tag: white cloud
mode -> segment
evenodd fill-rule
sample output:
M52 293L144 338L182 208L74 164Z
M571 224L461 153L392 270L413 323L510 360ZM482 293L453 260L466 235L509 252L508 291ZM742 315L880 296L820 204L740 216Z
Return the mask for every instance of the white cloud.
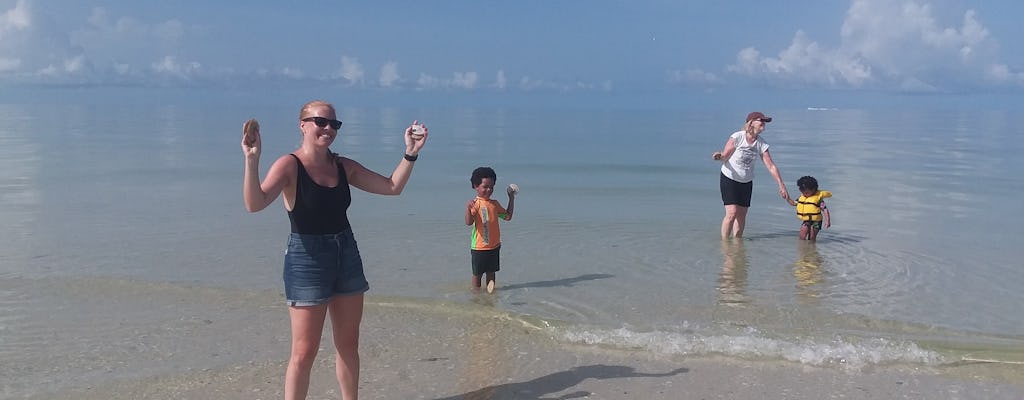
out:
M421 73L417 83L418 87L424 89L444 89L451 88L471 90L477 88L478 76L477 72L454 72L451 78L444 79Z
M564 85L559 85L549 81L524 76L519 79L518 88L525 91L546 90L561 90L563 91L567 89Z
M668 82L672 84L681 84L687 86L695 86L699 87L714 86L722 84L723 80L715 74L710 72L704 71L700 69L690 69L685 71L677 70L673 70L667 71L668 78Z
M9 32L25 30L31 25L29 5L27 0L18 0L13 8L0 14L0 40L4 40Z
M495 82L494 86L498 89L503 90L507 87L507 81L504 70L498 70L496 74Z
M361 83L364 77L364 70L362 66L356 58L345 56L343 56L341 60L341 66L336 75L335 78L342 78L348 81L350 85Z
M12 72L18 70L21 65L21 60L14 58L0 58L0 74L7 72Z
M128 64L134 69L143 69L154 60L161 60L167 55L181 57L181 42L190 32L180 21L173 19L153 23L149 23L129 16L111 17L105 8L96 7L88 17L84 26L65 33L70 44L80 49L94 64L102 66L112 66L120 64Z
M736 63L727 67L727 71L734 72L754 77L807 84L823 84L829 86L861 86L871 80L871 66L865 64L862 59L842 49L827 49L808 39L804 32L797 31L790 46L782 51L775 57L764 57L754 48L747 48L740 51L737 56Z
M285 67L281 69L280 74L288 78L295 79L300 79L304 78L304 73L299 69L291 67Z
M400 79L400 76L398 72L398 66L397 62L387 62L381 67L379 81L380 86L385 88L394 86Z
M28 0L18 0L11 9L0 11L0 55L0 78L25 81L51 80L55 77L60 77L65 73L80 74L89 69L89 61L83 58L81 50L69 44L66 37L52 21L37 13Z
M478 79L478 74L475 72L454 72L454 77L452 81L454 86L465 89L473 89L476 87Z
M992 80L998 83L1010 83L1020 85L1024 85L1024 72L1011 71L1007 65L1003 64L994 64L989 68L988 77Z
M202 68L200 63L197 62L179 63L174 56L166 56L151 65L151 69L159 75L178 78L186 80L190 79L196 76L200 73Z
M94 8L89 16L83 16L80 25L56 22L52 17L33 7L31 0L18 0L12 9L0 10L0 72L0 79L22 83L61 84L125 82L147 84L153 78L191 79L203 71L198 62L178 63L180 40L189 34L189 27L174 19L150 24L130 17L112 18L104 8Z
M811 40L803 31L797 31L790 45L774 56L763 55L755 47L746 48L738 52L735 63L726 67L726 71L777 85L803 85L837 87L895 86L905 91L939 91L986 82L1013 82L1013 72L1002 73L997 58L997 45L972 9L966 10L956 26L944 26L937 18L930 3L914 0L853 0L847 12L840 32L840 43L832 48Z

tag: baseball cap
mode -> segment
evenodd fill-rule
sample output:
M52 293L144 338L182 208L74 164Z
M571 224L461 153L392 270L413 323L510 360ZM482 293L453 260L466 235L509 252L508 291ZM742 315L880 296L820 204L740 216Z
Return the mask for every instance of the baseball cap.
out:
M761 112L750 112L746 118L746 122L749 122L753 120L760 120L765 123L771 122L772 118L767 116Z

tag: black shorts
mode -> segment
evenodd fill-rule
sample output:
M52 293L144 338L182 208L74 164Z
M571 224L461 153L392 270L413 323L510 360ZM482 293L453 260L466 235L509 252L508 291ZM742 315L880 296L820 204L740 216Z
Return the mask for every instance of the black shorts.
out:
M722 200L724 205L736 205L744 207L750 207L752 192L752 182L740 183L733 180L720 173L720 188Z
M500 245L498 248L490 250L471 250L472 272L474 276L479 276L487 272L495 272L500 271Z

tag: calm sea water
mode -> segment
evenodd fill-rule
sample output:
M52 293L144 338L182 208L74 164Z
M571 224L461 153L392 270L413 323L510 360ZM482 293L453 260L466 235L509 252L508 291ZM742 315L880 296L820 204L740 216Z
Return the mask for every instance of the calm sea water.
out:
M515 313L568 342L639 349L654 353L784 359L814 365L945 364L974 353L1020 361L1024 343L1024 277L1020 239L1024 234L1024 218L1015 208L1024 189L1018 117L1009 111L846 110L766 109L775 119L764 135L792 195L798 177L810 174L835 195L829 202L833 224L814 245L798 241L796 212L779 197L767 170L758 165L745 240L721 242L718 234L722 213L718 190L718 164L709 158L740 125L746 110L697 111L338 107L345 124L333 149L387 175L402 157L401 130L416 118L427 123L431 136L403 196L385 197L356 193L350 213L374 297L445 303L452 307L487 305ZM264 134L263 171L277 157L298 145L298 106L199 105L179 102L153 106L78 104L46 106L0 105L0 279L0 342L5 356L26 359L46 348L27 346L28 325L46 327L24 306L36 295L15 282L134 280L230 289L281 289L280 263L289 225L280 201L259 214L246 213L241 200L242 158L238 144L241 122L250 117L260 118ZM503 249L498 292L492 296L469 293L468 229L462 222L464 203L474 195L467 179L473 167L494 166L501 186L516 182L521 189L514 220L502 225ZM58 306L50 317L67 317Z

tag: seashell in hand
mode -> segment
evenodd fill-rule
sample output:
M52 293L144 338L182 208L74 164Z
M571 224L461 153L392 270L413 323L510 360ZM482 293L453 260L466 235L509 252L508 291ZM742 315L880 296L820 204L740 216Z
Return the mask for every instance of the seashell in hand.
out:
M418 140L423 139L425 132L425 127L421 124L413 124L411 127L411 135L413 139Z
M255 119L250 119L244 123L243 128L244 138L244 142L249 146L255 145L254 144L259 131L259 122Z

